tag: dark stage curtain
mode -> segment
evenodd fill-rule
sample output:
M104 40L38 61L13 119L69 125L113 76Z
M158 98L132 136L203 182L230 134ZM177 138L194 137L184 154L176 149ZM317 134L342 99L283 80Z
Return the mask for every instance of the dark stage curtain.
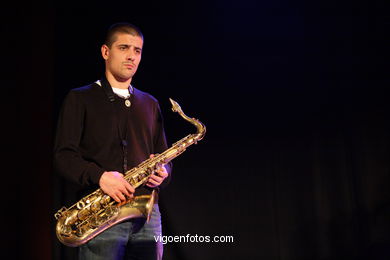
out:
M2 8L1 23L1 39L2 53L1 72L2 151L2 175L1 188L3 199L1 214L1 259L52 259L52 243L50 222L52 221L52 200L53 202L51 167L53 105L53 64L54 60L53 15L49 7L38 3L31 5L16 6L12 3L8 3L7 8Z

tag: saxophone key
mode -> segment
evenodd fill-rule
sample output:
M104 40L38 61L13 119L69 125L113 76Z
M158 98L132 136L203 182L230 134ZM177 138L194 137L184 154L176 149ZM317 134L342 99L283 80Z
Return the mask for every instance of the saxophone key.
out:
M98 220L100 226L101 225L108 220L109 216L104 212L102 213L98 216Z
M88 204L92 203L96 200L100 198L99 197L98 194L94 193L89 196L88 197L86 200L87 205Z
M91 229L94 229L98 227L101 223L99 222L99 218L96 216L92 216L89 220L88 224Z
M133 176L132 179L132 183L134 183L134 184L140 181L139 177L137 176Z
M101 206L100 201L94 201L96 202L92 203L90 207L92 212L98 212L96 211L100 210Z
M75 233L76 235L76 236L80 237L84 235L84 234L87 230L87 228L84 224L83 226L81 226L77 229Z
M108 217L112 217L116 215L119 211L119 208L115 206L112 206L108 207L105 211L105 212Z
M85 209L80 210L77 215L78 219L83 221L83 220L87 219L90 215L91 212L90 211L88 208L83 208Z
M111 200L111 197L107 195L104 195L100 200L100 204L104 206L108 204Z
M75 224L78 220L78 212L77 210L73 210L69 212L68 212L67 216L64 222L65 225L71 225Z
M85 206L85 202L83 200L79 200L81 201L77 202L76 206L78 210L79 209L80 210L84 208Z
M55 216L56 220L60 219L62 216L66 214L68 209L66 207L62 207L61 209L56 212L54 216Z
M63 227L62 225L61 231L62 232L60 232L62 236L66 236L69 237L71 235L72 231L72 229L70 225L64 225Z

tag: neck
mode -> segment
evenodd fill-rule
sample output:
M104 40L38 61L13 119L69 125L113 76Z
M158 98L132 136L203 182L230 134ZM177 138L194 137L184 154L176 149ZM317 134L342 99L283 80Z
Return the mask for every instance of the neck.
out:
M110 73L106 71L105 75L107 79L111 86L111 87L115 88L124 89L128 89L131 82L132 78L130 78L126 80L122 79L119 79L114 76Z

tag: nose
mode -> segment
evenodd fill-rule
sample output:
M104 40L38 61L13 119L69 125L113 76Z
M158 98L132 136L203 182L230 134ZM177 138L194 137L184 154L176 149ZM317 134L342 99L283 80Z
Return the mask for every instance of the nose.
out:
M135 59L135 52L131 47L127 55L127 60L134 61Z

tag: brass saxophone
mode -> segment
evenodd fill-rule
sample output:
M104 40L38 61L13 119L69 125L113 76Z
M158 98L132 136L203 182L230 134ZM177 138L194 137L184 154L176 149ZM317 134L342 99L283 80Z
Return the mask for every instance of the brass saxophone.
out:
M56 235L60 242L67 246L76 247L86 243L93 238L105 230L122 221L132 218L144 217L148 221L152 210L155 199L155 192L149 195L144 195L136 196L125 203L120 204L116 202L107 195L100 189L97 190L83 198L69 208L63 207L54 215L57 221L56 228ZM135 188L136 188L147 182L149 176L159 167L171 161L185 151L188 146L195 144L204 137L206 130L205 125L195 118L191 118L185 115L178 103L171 99L172 110L179 113L181 117L196 126L197 133L188 135L172 145L169 149L144 161L136 167L132 168L124 174L124 178Z

